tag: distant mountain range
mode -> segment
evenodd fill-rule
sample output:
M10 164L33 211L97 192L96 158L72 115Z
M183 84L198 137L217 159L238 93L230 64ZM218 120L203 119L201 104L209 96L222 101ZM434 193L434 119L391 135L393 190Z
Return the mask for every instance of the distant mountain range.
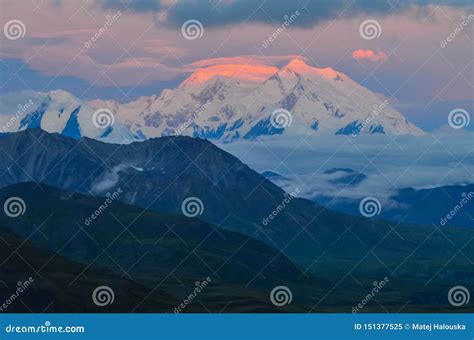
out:
M124 143L161 136L184 135L228 142L241 139L251 139L275 135L351 135L379 133L397 135L423 135L422 131L411 123L390 105L389 100L356 83L346 75L331 68L317 68L309 66L302 59L295 59L280 69L263 65L217 65L199 69L188 78L176 89L163 91L159 96L142 97L135 101L124 104L108 100L97 100L85 102L62 90L40 93L27 92L7 95L2 102L7 103L0 117L4 122L14 116L18 105L32 101L31 106L10 123L5 131L11 132L29 128L41 128L49 132L56 132L73 138L88 137L110 142Z
M474 184L467 185L455 185L445 186L429 189L420 189L406 188L398 190L396 194L390 197L391 203L388 207L383 205L377 218L389 220L398 223L432 224L445 227L454 226L474 227ZM322 196L312 197L314 201L331 209L358 216L360 215L359 205L361 199L337 198Z
M431 224L442 226L455 226L474 227L474 185L470 184L447 185L426 189L402 188L398 189L387 197L383 197L380 211L374 218L382 219L399 223ZM360 184L366 180L367 176L350 168L330 168L321 173L321 178L335 190L350 190L355 193ZM364 196L357 198L338 195L322 194L308 196L308 198L329 209L357 216L361 215L359 205ZM282 187L293 181L291 179L272 171L264 171L261 175Z
M45 240L37 235L33 238L35 242L76 261L90 261L92 256L99 254L87 236L63 249L58 249L60 242L76 231L77 216L86 217L107 194L120 189L124 191L117 200L136 207L115 205L114 214L126 226L138 221L133 230L143 240L169 231L166 225L178 225L184 241L194 245L202 235L199 229L211 231L217 228L225 236L223 241L216 235L215 244L209 246L209 259L213 256L228 258L224 253L242 241L250 246L248 255L236 254L244 256L229 273L233 283L242 284L232 273L240 264L247 268L239 276L248 277L262 269L260 265L267 262L270 285L279 281L298 286L301 296L314 296L311 305L326 310L350 311L350 302L364 297L374 281L389 277L391 284L383 298L385 307L398 310L408 301L405 311L450 309L445 293L456 283L471 284L472 280L470 258L474 257L474 229L451 227L438 232L438 226L401 224L347 215L324 208L311 201L288 194L232 156L208 141L186 137L165 137L124 145L108 144L89 139L76 140L37 129L32 129L0 137L0 151L8 156L0 159L0 187L6 187L2 198L24 195L32 215L48 217L47 211L54 212L53 221L44 226L44 232L52 236ZM136 241L127 234L114 253L123 268L133 265L133 260L143 252L133 246ZM66 193L43 194L39 190L29 199L32 188L11 185L22 182L35 182L53 186L69 192L80 192L97 198L84 198ZM107 216L108 223L95 225L90 232L97 233L99 246L124 229ZM179 261L179 249L171 247L169 255L163 250L150 250L150 267L159 269L163 265L158 259ZM33 227L26 214L16 222L3 218L4 225L22 237L27 237ZM201 204L194 220L182 219L183 204L190 197ZM194 280L199 266L198 262L189 264L183 272ZM304 288L306 279L312 280L320 293ZM256 279L255 288L269 287L265 279ZM255 258L267 254L277 256L269 261L261 261ZM281 276L284 266L294 280ZM149 268L144 264L134 270L145 273ZM113 271L113 264L97 262ZM70 199L81 207L68 207ZM262 250L262 255L257 255L256 249ZM152 283L144 278L139 281ZM153 221L169 221L157 224ZM93 247L84 253L84 248Z

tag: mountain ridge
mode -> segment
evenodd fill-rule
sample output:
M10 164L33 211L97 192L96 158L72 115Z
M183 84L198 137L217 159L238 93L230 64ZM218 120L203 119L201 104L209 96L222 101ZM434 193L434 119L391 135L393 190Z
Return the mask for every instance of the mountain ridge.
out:
M196 302L186 311L205 312L209 309L219 311L230 302L226 298L233 294L233 303L227 312L240 312L250 309L257 311L277 311L267 298L268 293L275 285L283 283L309 290L318 295L324 294L321 286L328 286L323 281L305 276L295 282L301 270L283 254L270 246L237 233L217 229L203 221L188 218L184 216L147 211L115 201L106 206L91 224L84 224L84 220L95 210L104 204L103 198L68 192L43 184L26 182L0 189L0 198L2 202L7 198L20 193L26 207L25 214L13 219L1 213L0 218L0 236L6 233L14 233L18 239L27 241L37 249L34 254L46 249L64 258L87 267L82 271L95 276L103 270L103 277L117 276L106 283L115 289L126 284L135 290L140 289L140 299L129 298L124 288L117 292L118 306L112 306L106 311L155 311L171 313L193 290L196 282L209 278L210 284L199 297L206 307ZM57 275L46 281L41 276L34 279L43 286L54 285L66 280ZM62 287L70 294L74 284L82 275L78 269ZM87 310L99 310L88 297L86 301L77 301ZM58 308L78 309L61 301ZM82 286L93 285L82 278ZM295 304L287 310L298 310ZM43 221L37 228L36 221ZM295 299L302 295L295 292ZM117 282L121 275L123 282ZM148 301L148 296L152 296L152 301ZM271 259L272 265L266 266ZM47 257L43 261L48 264Z
M55 186L63 190L102 197L121 188L122 192L117 200L128 205L135 211L156 211L160 213L185 215L182 203L192 197L202 207L191 221L203 221L223 230L236 232L278 250L309 274L337 286L331 293L330 299L346 293L347 289L363 282L370 286L372 282L386 276L391 280L390 299L395 311L401 301L414 301L412 310L435 303L436 308L447 308L444 293L460 279L469 282L469 269L472 265L467 259L474 254L474 231L470 228L450 227L441 231L438 226L399 224L357 216L351 216L326 209L308 200L289 195L231 155L221 150L209 141L184 137L162 137L130 145L110 144L90 139L75 140L58 134L52 135L36 128L0 138L0 151L11 156L0 160L0 187L27 181ZM90 192L97 182L105 183L97 193ZM6 196L22 196L21 189ZM17 232L28 229L31 225L18 226ZM58 209L61 214L67 214L68 209ZM135 219L135 213L126 217ZM344 285L335 285L343 279Z
M422 135L423 131L407 121L405 117L389 105L389 100L374 93L350 79L347 75L331 68L315 68L297 57L279 69L272 66L260 65L223 64L199 68L176 88L163 90L160 94L121 104L111 100L82 101L62 89L33 95L37 97L33 109L24 113L10 131L39 127L49 132L59 132L75 138L85 136L109 142L123 143L169 135L186 135L224 142L273 136L304 136L310 134L331 134L351 135L381 133L397 135L403 134ZM99 117L113 122L104 129L94 120L99 110ZM28 97L18 95L16 102L24 102ZM6 112L7 117L14 112Z

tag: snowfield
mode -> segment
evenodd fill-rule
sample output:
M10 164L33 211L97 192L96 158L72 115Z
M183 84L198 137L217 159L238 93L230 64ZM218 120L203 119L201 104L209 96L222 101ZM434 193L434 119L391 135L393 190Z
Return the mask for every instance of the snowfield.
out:
M76 138L85 136L109 142L122 143L169 135L186 135L224 142L232 142L238 140L251 140L269 136L351 135L379 134L419 136L425 134L390 105L389 99L374 93L350 79L347 75L330 68L317 68L309 66L302 59L294 59L280 69L264 65L215 65L197 70L175 89L165 90L159 95L139 98L135 101L123 104L110 100L83 101L69 93L59 90L44 93L24 92L2 96L1 101L7 103L1 108L0 123L4 123L14 115L18 104L31 100L35 103L28 112L24 112L15 124L9 124L9 132L27 128L40 127L49 132L57 132ZM102 119L97 125L97 111Z

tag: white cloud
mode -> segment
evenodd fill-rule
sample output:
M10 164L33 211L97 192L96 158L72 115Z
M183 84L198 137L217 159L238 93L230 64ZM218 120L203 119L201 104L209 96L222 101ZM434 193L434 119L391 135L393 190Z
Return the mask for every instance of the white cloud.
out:
M357 138L339 136L311 137L301 144L301 140L281 138L262 142L243 141L218 146L233 154L258 172L269 170L276 172L290 179L290 181L281 180L277 183L288 192L296 187L300 188L303 197L327 196L345 198L361 198L367 196L376 196L387 206L394 203L389 199L398 189L412 187L418 189L449 185L473 183L474 165L467 156L472 150L473 133L466 132L462 134L434 134L421 137L404 136L392 137L381 135L358 136ZM368 177L355 187L341 187L328 183L329 176L323 173L330 168L349 168Z

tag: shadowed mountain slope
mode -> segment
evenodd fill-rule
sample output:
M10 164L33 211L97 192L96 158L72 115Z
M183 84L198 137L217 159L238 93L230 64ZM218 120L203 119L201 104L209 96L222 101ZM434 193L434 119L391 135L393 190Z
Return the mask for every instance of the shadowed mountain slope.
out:
M473 281L468 274L471 270L474 257L474 231L468 228L442 228L432 225L406 225L347 215L326 209L309 200L294 198L235 158L205 140L182 137L165 137L127 145L111 145L87 139L75 140L37 130L29 130L0 138L0 152L8 155L0 160L1 186L32 180L61 188L101 196L119 189L123 191L118 200L147 210L136 208L129 218L133 220L141 210L146 215L151 210L174 214L183 214L182 203L190 197L198 198L203 205L198 207L198 218L223 230L234 231L265 243L272 248L279 250L306 272L329 284L329 291L320 298L316 297L318 307L334 304L341 298L354 302L354 290L369 289L373 282L389 276L394 292L387 301L400 308L409 300L415 303L405 308L446 308L446 292L459 282Z

